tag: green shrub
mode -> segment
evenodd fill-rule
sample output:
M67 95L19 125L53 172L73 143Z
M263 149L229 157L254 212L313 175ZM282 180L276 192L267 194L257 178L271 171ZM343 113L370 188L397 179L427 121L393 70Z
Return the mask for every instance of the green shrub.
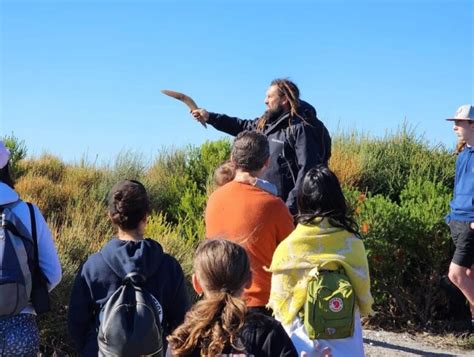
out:
M11 135L3 136L1 139L4 143L6 147L10 150L10 164L11 174L14 179L18 179L24 172L18 163L27 156L27 148L25 142L22 140L20 140L12 134Z
M181 194L188 184L189 180L186 174L186 158L187 154L185 150L177 150L173 151L167 150L162 150L159 154L147 172L144 178L144 183L148 190L151 198L152 207L156 210L162 211L166 216L169 221L176 223L178 220L180 210L179 207Z
M162 245L165 252L173 256L178 260L182 267L186 277L190 278L192 271L192 267L194 252L198 242L197 240L188 239L183 233L178 224L178 229L173 225L167 222L163 214L153 214L149 217L146 232L146 236L155 239Z
M404 326L409 323L424 326L440 317L435 315L445 298L438 286L439 277L446 271L450 257L450 244L449 233L443 218L448 209L450 194L448 189L441 183L434 183L420 179L410 179L400 195L400 204L380 195L368 196L360 205L357 217L368 253L372 282L372 290L375 298L378 315L377 321L381 324Z
M442 321L447 319L445 298L437 285L438 278L447 271L453 248L443 217L448 212L453 182L455 157L441 146L431 146L406 126L382 139L375 139L357 132L343 133L333 137L333 155L329 164L340 178L350 209L360 228L368 254L376 314L371 323L386 327L398 327L407 325L426 326L435 320ZM192 259L196 245L205 237L204 216L205 203L212 188L212 175L216 167L230 157L230 141L205 142L201 147L162 150L149 166L142 155L129 151L121 153L112 164L100 166L83 160L77 164L66 164L52 154L25 160L26 148L23 142L13 137L16 170L22 174L16 186L22 197L38 204L45 214L54 233L64 272L64 279L53 293L53 313L40 318L41 334L46 347L71 354L72 348L66 332L66 313L71 283L77 269L87 256L99 250L113 234L113 229L106 216L105 198L112 185L123 179L137 179L144 183L151 199L152 207L146 234L160 242L165 251L178 258L188 279L192 271Z
M360 154L363 162L363 174L359 185L359 189L382 195L398 202L400 194L410 179L420 177L431 182L440 182L449 187L453 185L455 157L448 152L444 147L439 145L434 147L430 146L422 136L417 136L414 131L405 124L397 133L388 135L383 139L373 139L362 144L363 149Z
M165 214L168 221L176 224L178 230L188 239L196 241L204 236L204 225L203 220L205 205L214 170L220 164L229 158L230 152L230 145L228 140L222 140L215 142L207 142L198 148L190 146L185 150L177 150L173 152L165 151L161 152L147 173L144 179L146 184L149 189L153 207Z
M231 146L229 140L218 140L220 141L213 142L207 141L198 148L189 148L188 155L188 159L186 167L186 172L191 181L197 183L197 188L203 192L205 192L206 188L213 176L215 169L226 160L230 159L230 154Z

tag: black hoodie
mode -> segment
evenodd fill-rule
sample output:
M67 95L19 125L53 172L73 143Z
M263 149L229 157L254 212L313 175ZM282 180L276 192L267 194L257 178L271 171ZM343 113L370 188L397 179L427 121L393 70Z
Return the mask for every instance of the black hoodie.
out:
M163 310L163 319L162 324L165 337L169 334L184 320L184 316L190 305L186 289L184 276L181 267L174 257L164 253L160 244L150 239L146 239L139 241L125 241L114 238L105 245L100 252L91 255L78 271L71 294L68 316L68 325L70 334L82 356L97 356L98 352L97 340L98 314L101 308L120 285L124 276L132 271L137 271L147 277L146 288L161 303Z

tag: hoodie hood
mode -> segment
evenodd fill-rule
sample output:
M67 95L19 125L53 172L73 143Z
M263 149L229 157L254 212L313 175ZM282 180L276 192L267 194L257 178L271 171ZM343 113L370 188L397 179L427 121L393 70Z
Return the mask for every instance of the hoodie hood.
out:
M154 275L160 267L164 255L163 250L160 244L148 238L140 241L127 241L114 238L101 249L100 253L108 266L120 277L124 277L132 271L136 271L148 278Z
M4 205L9 204L15 202L19 200L19 195L10 187L4 183L0 181L0 205Z

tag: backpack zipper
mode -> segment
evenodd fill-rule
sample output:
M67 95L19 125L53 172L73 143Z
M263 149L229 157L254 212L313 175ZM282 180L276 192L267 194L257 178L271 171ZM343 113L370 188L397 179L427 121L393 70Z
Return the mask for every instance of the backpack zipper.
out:
M1 221L0 236L0 240L4 240L5 238L5 233L4 231L6 223L6 216L4 212L2 212L1 217Z

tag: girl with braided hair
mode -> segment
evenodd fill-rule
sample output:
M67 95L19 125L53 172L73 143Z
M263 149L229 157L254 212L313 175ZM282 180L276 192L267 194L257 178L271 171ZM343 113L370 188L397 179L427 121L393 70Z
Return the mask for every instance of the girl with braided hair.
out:
M196 250L194 262L193 286L198 294L203 294L203 299L196 303L187 314L185 322L168 338L171 356L217 356L221 355L256 356L297 356L296 350L288 336L279 323L271 317L257 313L248 313L245 303L240 297L245 287L250 286L251 278L250 262L245 249L238 244L225 240L204 240Z
M103 306L122 283L124 277L131 272L136 272L144 276L146 280L144 285L147 291L154 296L160 306L161 314L160 318L165 338L183 321L184 316L190 305L187 293L184 275L180 265L175 258L163 252L162 246L155 240L143 237L150 209L149 199L145 188L140 182L132 180L125 180L118 183L111 189L108 199L108 216L117 230L117 234L97 253L90 256L84 264L80 267L73 285L69 307L68 318L69 332L81 356L98 356L97 334L100 323L99 314Z
M298 188L301 184L304 176L307 171L318 164L327 165L331 152L331 139L328 131L322 122L317 119L315 108L300 99L300 93L296 84L287 79L276 79L271 82L266 94L265 101L267 109L260 118L252 120L245 120L223 114L212 113L200 108L191 112L196 119L206 122L218 130L234 136L245 130L260 132L266 136L270 145L270 165L261 178L277 186L278 196L283 199L292 214L297 214L296 196Z

